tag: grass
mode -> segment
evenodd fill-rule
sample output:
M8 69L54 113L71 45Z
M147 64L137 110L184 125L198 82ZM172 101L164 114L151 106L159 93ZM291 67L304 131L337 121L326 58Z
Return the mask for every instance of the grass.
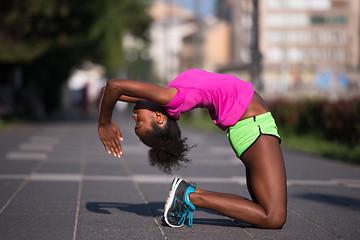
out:
M293 132L279 130L280 134L283 140L282 145L288 148L302 151L319 155L339 160L353 163L360 164L360 146L350 146L335 141L331 141L316 135L309 134L305 134L301 135Z
M349 146L338 142L330 141L321 137L309 134L300 135L293 132L289 131L282 130L281 126L279 126L279 133L282 138L282 146L287 148L323 156L330 158L352 163L360 164L360 146ZM179 123L193 128L206 130L213 131L217 131L222 132L218 127L214 125L211 119L208 114L201 114L197 113L195 118L193 117L191 112L181 116Z
M20 120L15 118L11 119L3 120L0 118L0 131L4 130L7 127L15 124L21 122Z
M0 131L6 128L9 124L7 121L4 121L0 119Z
M196 112L193 110L189 112L181 115L179 122L179 124L188 126L196 129L200 129L204 130L213 131L224 132L218 128L212 121L209 115L210 114L204 113L201 111ZM192 116L194 115L194 112L196 116Z

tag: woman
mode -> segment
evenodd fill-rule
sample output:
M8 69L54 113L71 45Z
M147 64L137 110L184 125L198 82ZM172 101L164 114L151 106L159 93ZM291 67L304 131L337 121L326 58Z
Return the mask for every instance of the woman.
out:
M192 222L192 213L197 207L212 210L232 218L255 225L261 228L280 229L286 221L287 196L286 189L286 176L284 163L280 145L280 140L275 123L263 100L253 89L251 84L240 80L232 75L212 73L197 69L191 69L180 74L165 87L136 81L115 79L109 81L103 91L99 107L99 136L107 151L118 157L122 154L121 141L123 140L118 126L111 121L112 113L116 100L136 103L133 116L136 122L135 133L146 145L150 146L149 157L151 165L156 165L164 171L170 173L172 168L179 166L181 162L187 162L186 153L189 148L181 134L177 124L180 114L197 107L207 108L214 123L220 128L225 131L235 152L244 164L246 168L247 185L252 201L238 195L219 193L196 188L181 179L175 178L171 186L168 198L165 205L164 218L167 224L173 227L182 227L189 213L189 226Z

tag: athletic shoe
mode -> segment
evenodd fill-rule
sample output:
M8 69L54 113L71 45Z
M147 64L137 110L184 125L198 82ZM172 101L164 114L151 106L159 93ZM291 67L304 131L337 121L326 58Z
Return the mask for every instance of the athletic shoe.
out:
M181 227L183 226L188 215L189 215L189 219L188 224L190 226L192 225L193 217L191 212L195 210L195 206L189 202L188 195L193 192L195 192L195 186L194 186L179 178L174 178L170 188L169 194L166 201L165 205L164 216L165 221L169 226L174 227Z

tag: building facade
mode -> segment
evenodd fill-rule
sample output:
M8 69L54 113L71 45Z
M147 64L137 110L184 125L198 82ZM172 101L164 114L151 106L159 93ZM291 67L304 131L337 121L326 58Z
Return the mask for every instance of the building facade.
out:
M273 92L280 91L286 91L293 88L335 90L351 88L355 86L359 87L360 53L360 1L354 0L258 0L259 17L258 22L259 29L258 36L260 51L262 55L261 61L262 65L262 79L266 90ZM230 72L236 72L245 79L249 79L249 75L246 70L247 66L252 64L251 51L251 44L255 39L253 21L252 17L254 0L248 0L236 1L228 0L223 3L231 9L231 21L232 56L229 65Z
M256 68L260 73L260 78L265 91L275 94L303 90L310 93L312 89L319 90L337 90L360 89L360 0L222 0L217 17L199 18L193 13L170 2L158 1L153 2L151 13L154 21L150 31L152 43L150 51L154 64L154 70L160 78L170 80L182 71L190 68L197 67L210 71L234 74L247 81L253 81L254 66L257 61L261 61L261 68ZM254 18L254 9L258 10L258 18ZM255 55L258 48L261 54ZM255 9L255 1L259 4ZM254 31L256 25L259 32Z
M273 91L284 91L302 88L309 90L315 89L337 91L345 90L359 84L359 80L353 73L359 70L360 62L360 30L360 2L356 0L294 0L290 1L282 0L262 0L260 6L260 48L263 54L263 78L268 90Z
M290 1L282 0L267 0L262 2L260 10L260 24L262 36L260 39L261 44L261 48L264 53L264 64L268 66L283 64L285 62L289 65L300 65L307 69L326 67L334 67L342 69L356 69L359 65L359 1L355 0L294 0Z
M150 54L153 64L153 73L164 83L166 83L177 76L181 70L181 57L184 46L184 38L187 36L192 34L197 31L196 25L194 24L192 20L194 16L192 12L179 6L175 3L162 1L154 1L151 6L150 11L150 15L153 19L153 21L149 31L151 43L150 48Z

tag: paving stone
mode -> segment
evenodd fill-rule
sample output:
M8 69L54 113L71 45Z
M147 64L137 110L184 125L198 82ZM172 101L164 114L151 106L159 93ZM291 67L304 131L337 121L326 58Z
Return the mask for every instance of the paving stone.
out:
M107 154L97 136L96 119L84 121L60 121L37 124L25 124L0 131L0 240L25 239L189 239L336 239L357 239L360 235L360 230L356 223L360 221L360 167L290 150L284 149L288 180L288 218L283 230L262 230L245 223L238 223L217 213L202 209L196 209L192 228L185 225L182 229L168 227L162 220L163 210L172 177L149 165L147 157L147 148L138 140L133 131L134 124L129 115L114 113L114 121L119 123L124 138L123 147L124 155L119 159ZM174 171L174 175L182 177L190 181L196 181L199 188L221 192L237 194L249 198L245 180L245 168L232 151L224 132L220 131L209 132L183 127L183 136L187 137L190 145L197 144L188 155L193 161L188 167ZM28 153L22 158L14 155L9 158L10 153ZM35 153L44 156L40 159L30 158Z

